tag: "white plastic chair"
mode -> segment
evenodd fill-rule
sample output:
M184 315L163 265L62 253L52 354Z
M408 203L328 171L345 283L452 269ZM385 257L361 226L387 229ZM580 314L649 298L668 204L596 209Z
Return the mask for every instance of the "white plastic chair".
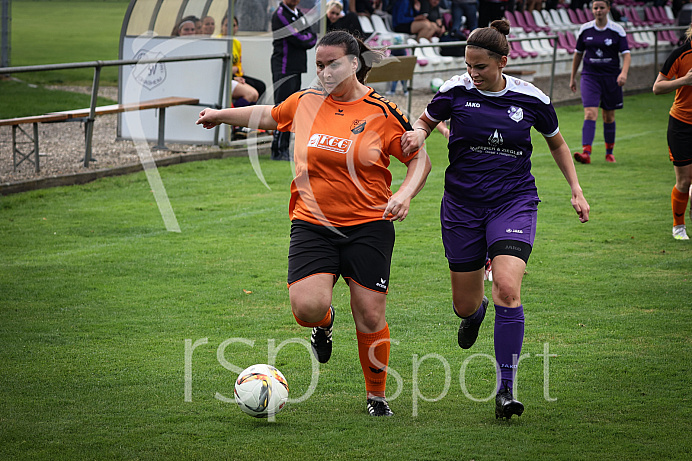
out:
M375 32L374 28L370 20L367 16L358 16L359 21L361 28L366 36L370 35Z
M579 24L576 24L572 22L565 8L562 8L558 10L552 10L554 11L558 11L558 14L562 20L562 22L568 26L570 30L578 30L580 26Z
M414 55L419 59L419 65L423 65L421 61L425 61L432 66L439 66L442 64L442 60L438 57L429 57L424 54L422 48L415 47L414 50ZM414 39L410 38L406 40L408 45L416 45L419 43Z
M434 47L424 47L422 49L425 56L429 59L436 58L440 60L442 64L446 65L454 63L454 58L449 56L440 56ZM430 43L432 42L425 38L419 38L419 44L424 45L432 44Z
M532 9L532 15L536 24L540 27L546 28L550 28L550 27L545 21L540 11L534 9L533 11Z
M563 29L562 25L556 24L551 15L549 10L542 10L538 13L541 15L544 22L551 30L551 31L555 31Z

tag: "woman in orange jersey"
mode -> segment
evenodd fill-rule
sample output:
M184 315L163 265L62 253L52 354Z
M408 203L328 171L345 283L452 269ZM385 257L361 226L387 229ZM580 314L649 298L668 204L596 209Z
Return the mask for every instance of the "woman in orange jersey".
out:
M665 94L675 91L676 93L673 105L670 111L667 138L669 149L669 156L674 166L676 181L671 194L671 202L673 214L673 223L672 236L678 240L688 240L685 223L685 213L689 199L690 189L692 181L692 125L692 25L686 30L686 41L671 53L662 68L653 86L653 93L658 94ZM690 219L692 219L692 204L690 210Z
M394 221L404 220L409 212L410 200L422 189L430 169L430 161L424 149L405 156L401 147L401 135L412 128L408 120L395 105L364 84L367 74L379 56L346 31L332 31L317 43L316 64L320 88L301 90L276 106L259 106L218 110L204 109L197 123L209 129L223 123L248 127L251 120L258 121L256 128L295 132L295 178L291 184L290 217L292 222L288 270L289 295L293 314L300 325L312 328L311 345L319 363L326 363L331 356L334 308L331 304L333 286L340 275L349 285L351 309L355 322L360 362L365 379L367 411L373 416L392 416L385 394L390 345L390 333L385 317L386 295L389 286L391 257L394 243ZM395 194L390 191L391 174L388 168L392 156L407 165L407 172L403 182Z

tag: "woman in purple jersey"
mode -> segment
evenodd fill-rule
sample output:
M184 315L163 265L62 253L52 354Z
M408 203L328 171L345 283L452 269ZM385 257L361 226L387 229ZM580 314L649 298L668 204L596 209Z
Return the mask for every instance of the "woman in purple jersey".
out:
M405 152L413 152L420 147L435 126L442 121L451 118L449 142L449 165L445 174L445 190L441 207L441 222L443 242L450 269L454 313L462 319L458 334L459 346L467 350L474 344L489 301L484 295L484 269L487 255L493 262L492 296L495 306L494 342L498 371L498 383L496 399L496 418L510 418L523 412L524 406L514 398L512 389L524 334L524 315L520 294L522 278L533 244L536 228L538 197L534 178L531 173L531 127L543 134L553 157L571 187L571 202L582 223L588 220L589 206L583 195L569 149L559 131L557 117L548 97L530 83L502 74L510 49L506 37L511 27L506 20L496 20L487 28L476 29L469 37L465 53L467 73L445 82L414 126L414 130L404 134L401 142Z
M625 30L618 24L609 19L610 0L594 0L591 7L595 20L583 24L579 30L576 49L574 54L570 79L570 89L576 93L576 74L583 59L583 69L581 75L581 96L584 109L584 119L582 131L582 152L575 152L574 157L579 163L590 164L592 144L594 139L599 105L602 110L604 139L605 143L605 161L612 163L616 161L613 154L616 133L615 110L623 108L623 93L622 88L626 83L631 60ZM619 54L623 54L623 64L621 70Z

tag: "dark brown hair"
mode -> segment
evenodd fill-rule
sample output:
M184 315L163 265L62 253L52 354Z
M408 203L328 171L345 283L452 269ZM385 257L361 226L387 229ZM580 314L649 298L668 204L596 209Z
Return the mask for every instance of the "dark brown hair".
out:
M375 63L379 62L382 58L382 53L372 50L359 38L346 31L341 30L337 30L328 33L321 38L316 47L325 46L340 46L344 48L346 55L352 55L358 58L359 64L356 74L356 79L364 85L367 75Z

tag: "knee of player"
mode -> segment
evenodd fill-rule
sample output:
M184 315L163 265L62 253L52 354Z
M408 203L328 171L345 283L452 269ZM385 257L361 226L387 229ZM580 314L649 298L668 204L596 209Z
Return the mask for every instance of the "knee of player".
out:
M481 304L483 298L477 299L467 296L458 296L453 299L453 304L454 310L459 316L463 317L467 317L475 313L478 309Z
M318 322L324 318L330 306L330 299L307 299L299 297L291 297L291 306L294 316L298 319L304 322L309 322L311 323Z
M521 304L520 291L521 286L515 282L507 279L494 272L493 277L492 295L494 302L505 307L516 307Z

